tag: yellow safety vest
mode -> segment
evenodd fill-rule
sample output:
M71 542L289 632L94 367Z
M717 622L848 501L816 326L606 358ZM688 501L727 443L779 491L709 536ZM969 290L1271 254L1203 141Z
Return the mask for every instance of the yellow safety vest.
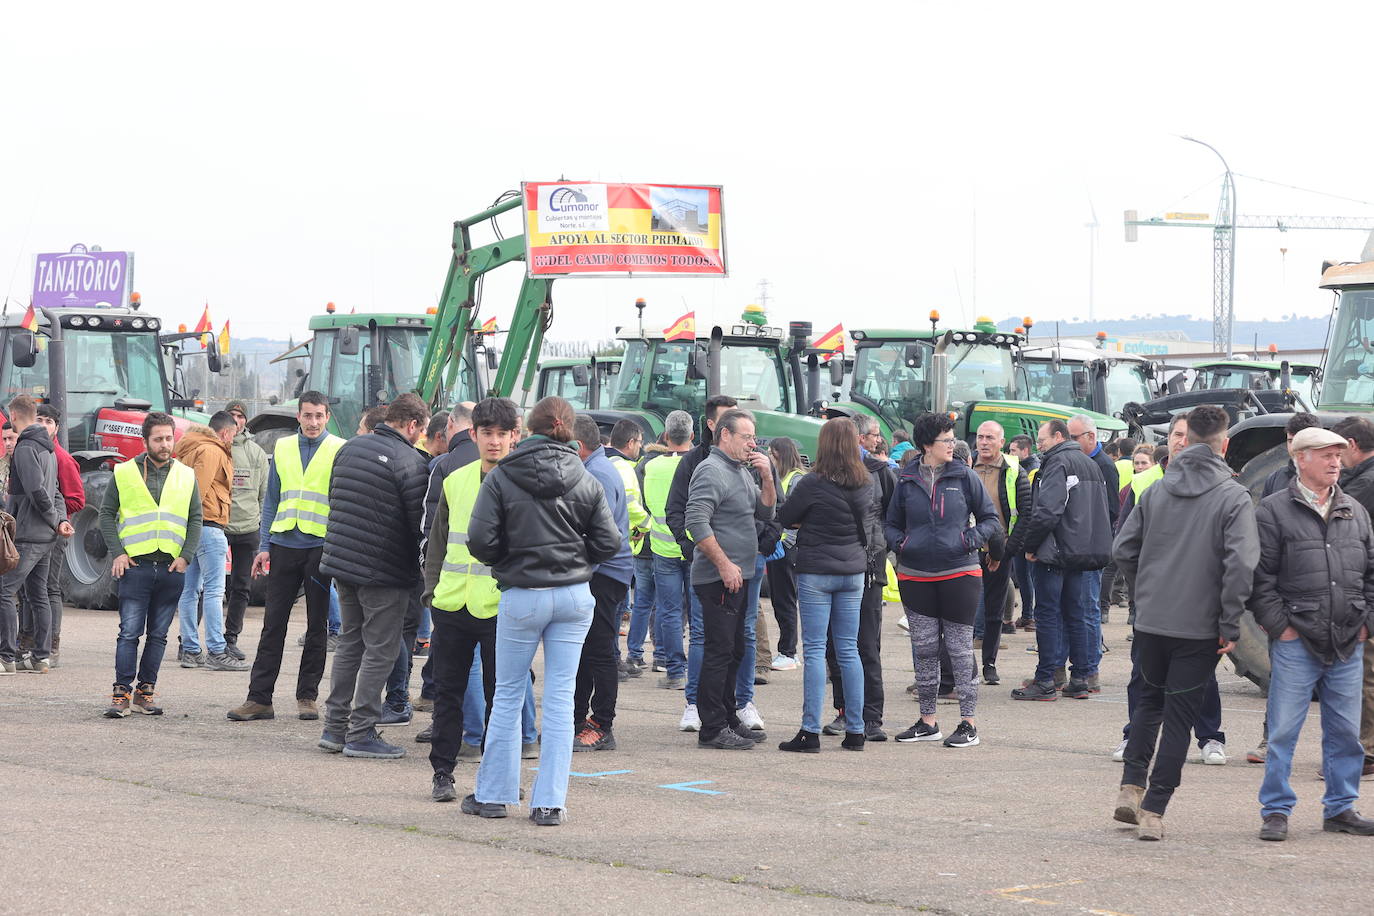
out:
M497 615L500 593L490 568L477 562L467 549L468 530L473 506L481 487L481 461L472 461L448 475L443 482L443 495L448 513L447 545L440 577L434 591L432 605L436 610L455 611L464 608L475 618L488 619Z
M632 552L637 555L648 527L649 514L644 507L634 463L621 455L608 458L621 477L627 500L627 506Z
M1147 470L1133 475L1130 484L1133 491L1135 503L1138 503L1144 491L1164 476L1164 469L1157 463Z
M784 497L788 494L795 483L805 472L803 469L794 469L784 476L781 482Z
M1125 486L1131 480L1134 473L1134 466L1132 460L1124 459L1118 459L1115 463L1116 469L1118 473L1118 493L1120 488Z
M125 552L131 558L159 552L178 558L185 542L191 501L195 487L195 474L187 465L173 459L158 502L154 501L142 475L142 471L134 460L121 463L114 469L114 479L119 497L118 535Z
M658 456L644 466L644 498L646 507L651 516L649 529L651 550L655 555L667 558L682 558L682 551L666 522L666 504L673 479L683 453L671 453Z
M1008 465L1004 472L1004 478L1008 501L1009 512L1008 527L1009 534L1014 528L1018 519L1018 510L1016 485L1019 474L1019 458L1007 452L1004 456Z
M274 452L274 462L280 481L280 499L270 531L275 534L298 528L302 533L321 538L325 536L329 510L328 493L334 460L345 439L331 434L320 443L307 469L302 469L300 451L296 435L284 437L277 441Z

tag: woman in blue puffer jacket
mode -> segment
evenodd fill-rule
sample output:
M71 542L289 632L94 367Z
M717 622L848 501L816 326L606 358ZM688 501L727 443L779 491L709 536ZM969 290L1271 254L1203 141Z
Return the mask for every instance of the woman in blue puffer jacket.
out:
M960 705L961 723L943 743L948 747L970 747L979 743L975 720L977 684L972 646L973 621L983 589L978 551L1001 531L998 514L981 481L967 463L954 457L954 423L947 415L927 413L913 421L912 444L919 455L904 467L887 511L885 531L889 547L897 554L898 585L910 627L921 717L913 726L895 737L898 742L935 741L944 738L935 717L941 647L948 652Z

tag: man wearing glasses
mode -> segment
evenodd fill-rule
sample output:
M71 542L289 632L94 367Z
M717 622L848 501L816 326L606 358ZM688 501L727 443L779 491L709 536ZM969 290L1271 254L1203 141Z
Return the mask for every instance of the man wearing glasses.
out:
M1117 526L1120 486L1119 473L1114 462L1107 454L1098 439L1095 421L1087 415L1079 414L1070 418L1067 423L1072 438L1084 453L1096 463L1105 483L1108 496L1108 508L1111 530L1115 531ZM1092 630L1091 647L1099 662L1104 646L1101 636L1102 611L1101 604L1101 585L1103 577L1103 569L1085 571L1085 581L1092 603L1089 609L1088 622ZM1089 679L1089 687L1092 692L1100 692L1096 673Z
M227 654L240 661L247 657L237 646L250 596L250 576L253 559L257 549L262 505L268 483L268 459L265 452L246 431L247 407L243 400L231 400L225 408L238 425L232 443L232 462L233 466L230 515L226 532L230 555L231 569L224 632Z

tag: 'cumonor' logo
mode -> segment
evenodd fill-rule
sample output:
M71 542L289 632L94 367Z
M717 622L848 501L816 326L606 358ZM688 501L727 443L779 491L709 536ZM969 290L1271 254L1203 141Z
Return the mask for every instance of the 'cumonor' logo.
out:
M553 212L579 213L594 212L599 209L599 203L589 202L586 195L572 188L566 187L558 187L551 192L549 198L549 210Z

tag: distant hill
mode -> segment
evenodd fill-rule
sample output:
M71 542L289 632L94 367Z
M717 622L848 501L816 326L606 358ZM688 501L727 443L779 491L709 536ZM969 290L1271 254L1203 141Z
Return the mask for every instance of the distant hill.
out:
M1181 331L1189 341L1207 342L1211 340L1212 326L1210 319L1200 319L1189 315L1163 316L1083 322L1062 321L1058 323L1058 333L1063 336L1090 336L1101 330L1112 336L1148 337ZM1235 321L1234 340L1237 347L1252 348L1257 338L1260 350L1273 342L1285 349L1320 349L1325 347L1329 321L1328 316L1314 317L1295 317L1281 321ZM1034 325L1034 336L1052 336L1055 331L1055 322L1045 321ZM1021 318L1007 318L997 322L999 330L1009 331L1020 325Z

